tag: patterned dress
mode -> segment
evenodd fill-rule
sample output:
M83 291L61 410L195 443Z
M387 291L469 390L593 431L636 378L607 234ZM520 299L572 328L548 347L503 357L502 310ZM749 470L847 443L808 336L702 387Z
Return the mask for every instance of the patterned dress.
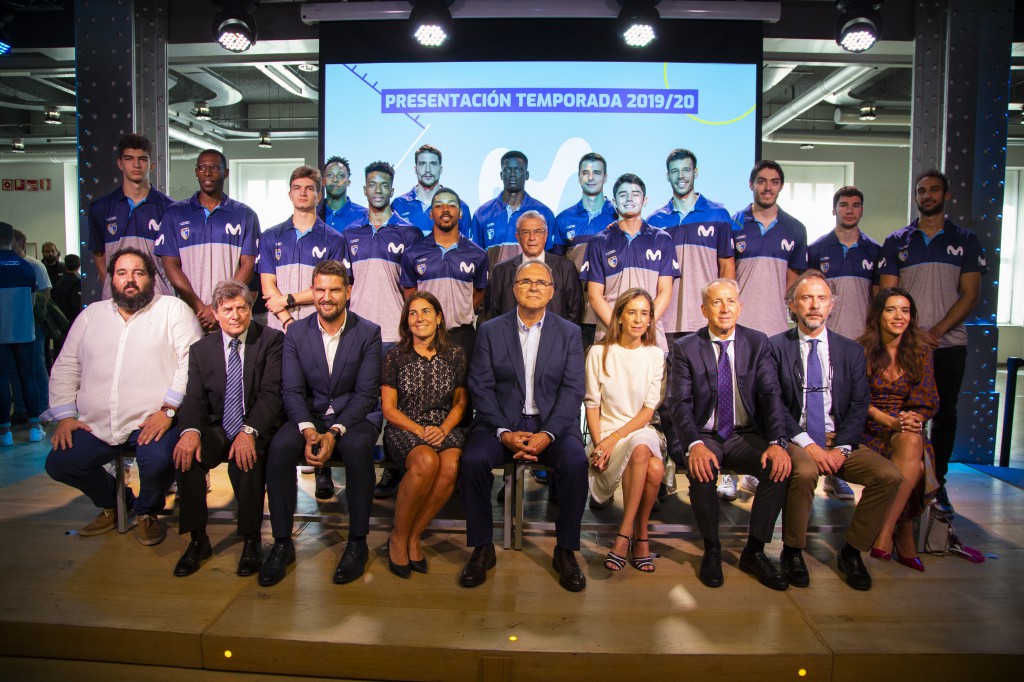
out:
M439 353L429 359L412 350L403 352L397 346L390 349L385 356L382 367L382 384L396 389L398 394L398 409L410 419L423 426L440 426L451 410L455 389L465 385L467 365L465 354L461 347L452 345L445 354ZM384 444L390 460L402 467L408 454L414 447L428 444L417 435L388 423L384 430ZM466 438L465 428L455 427L440 446L435 448L439 451L452 448L463 449Z
M923 350L924 372L921 382L912 385L905 374L893 381L881 373L869 377L871 396L871 405L888 415L895 416L901 411L913 411L919 414L927 421L933 417L939 406L938 390L935 382L931 350ZM924 477L912 493L902 514L902 518L913 518L921 514L934 496L939 486L935 471L935 457L933 448L926 434L922 432L924 443ZM892 451L890 442L896 431L886 428L869 418L866 424L863 445L891 459Z

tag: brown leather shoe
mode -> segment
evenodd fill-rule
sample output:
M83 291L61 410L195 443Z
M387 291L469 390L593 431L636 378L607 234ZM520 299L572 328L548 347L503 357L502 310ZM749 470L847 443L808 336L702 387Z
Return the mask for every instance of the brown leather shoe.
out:
M156 545L162 542L166 536L166 529L156 515L152 514L146 514L138 517L137 524L135 528L134 534L139 543L148 546Z
M109 532L115 528L117 519L116 508L106 508L101 510L98 516L88 524L81 528L77 533L81 536L93 536Z

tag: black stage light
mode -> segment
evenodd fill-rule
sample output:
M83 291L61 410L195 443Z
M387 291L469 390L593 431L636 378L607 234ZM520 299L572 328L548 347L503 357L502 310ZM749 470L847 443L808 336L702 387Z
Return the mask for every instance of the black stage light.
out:
M880 39L882 31L882 18L879 10L882 3L877 0L837 0L836 7L841 13L836 26L836 43L848 52L860 53L870 49Z
M660 16L655 7L660 0L619 0L621 8L617 18L618 31L628 47L644 47L652 42L656 38L655 28Z
M422 45L428 47L438 47L445 43L452 31L453 21L449 8L453 0L411 0L413 8L409 16L411 27L411 34Z
M0 56L7 55L11 50L13 46L13 41L8 32L4 27L6 24L10 23L13 18L12 13L0 14Z
M238 53L248 50L257 43L257 26L253 13L258 5L258 0L220 0L213 3L221 10L215 16L212 27L215 40L225 49Z

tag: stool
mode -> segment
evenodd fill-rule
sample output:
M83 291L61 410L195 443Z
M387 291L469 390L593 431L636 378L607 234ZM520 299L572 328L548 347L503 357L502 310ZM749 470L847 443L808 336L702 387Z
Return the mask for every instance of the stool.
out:
M524 524L523 501L523 493L525 486L525 476L527 469L553 472L553 469L537 462L525 462L520 460L511 462L511 466L515 469L514 484L515 505L514 514L511 525L514 530L514 547L517 551L522 549L522 539ZM506 520L509 514L508 505L509 496L508 491L508 471L509 465L506 465ZM506 522L506 534L509 526Z
M126 484L124 472L124 458L129 457L134 457L135 453L131 452L119 452L116 456L114 461L116 470L115 474L116 492L116 504L117 526L118 532L122 534L127 533L129 528L127 521L128 512L125 498L126 488Z

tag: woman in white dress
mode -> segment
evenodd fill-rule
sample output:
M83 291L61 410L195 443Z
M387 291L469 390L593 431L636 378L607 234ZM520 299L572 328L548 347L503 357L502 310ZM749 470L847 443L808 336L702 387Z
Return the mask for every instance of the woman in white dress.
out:
M655 568L648 541L648 522L664 473L659 437L650 423L665 392L665 355L656 345L652 297L644 289L633 288L620 295L615 304L612 317L614 321L604 341L591 347L586 360L586 418L593 442L589 480L592 506L600 507L609 503L621 481L624 496L622 521L612 549L606 556L605 565L612 572L625 567L627 554L632 551L632 565L643 572L653 572Z

